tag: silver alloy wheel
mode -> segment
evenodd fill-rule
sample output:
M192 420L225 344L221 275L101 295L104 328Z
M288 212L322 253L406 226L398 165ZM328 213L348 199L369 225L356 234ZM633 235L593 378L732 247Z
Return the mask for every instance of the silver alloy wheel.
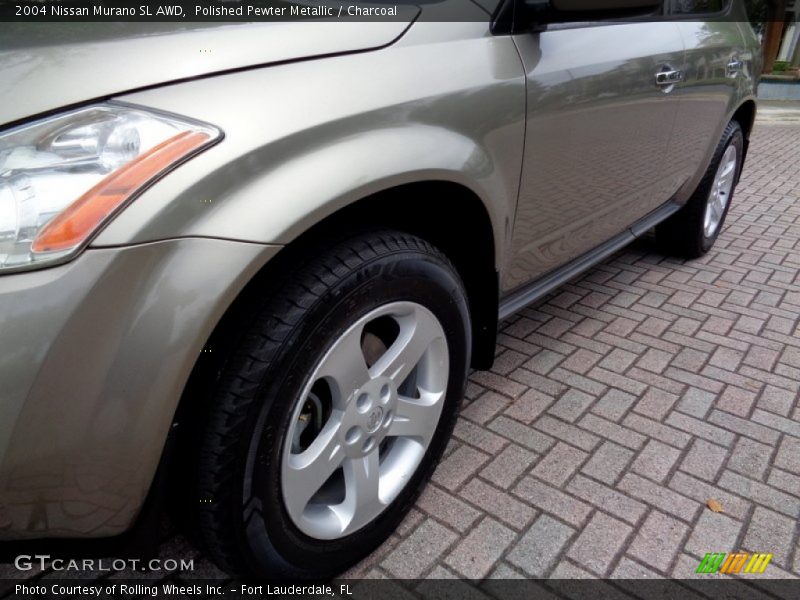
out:
M718 167L707 202L704 220L704 234L708 239L715 234L720 225L732 192L738 165L738 154L737 149L732 143L726 150Z
M316 366L293 413L282 453L281 480L283 499L290 518L302 532L316 539L331 540L349 535L371 522L387 508L410 480L426 453L437 427L444 403L449 374L449 355L444 331L437 318L424 306L411 302L396 302L381 307L362 317L336 340ZM388 322L392 331L392 338L370 364L365 355L365 335L374 324ZM327 411L317 392L321 384L328 399ZM310 436L306 430L315 427Z

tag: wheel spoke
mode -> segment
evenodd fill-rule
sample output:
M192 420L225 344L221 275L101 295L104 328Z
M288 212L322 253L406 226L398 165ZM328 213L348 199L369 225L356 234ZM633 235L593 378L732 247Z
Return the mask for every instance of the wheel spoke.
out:
M345 456L338 438L339 423L333 414L327 425L307 449L300 454L291 454L288 459L288 477L284 478L285 494L290 501L289 505L290 512L302 513L309 501L342 463Z
M397 321L402 325L398 337L382 357L369 369L370 377L377 377L381 376L391 378L398 387L403 383L420 360L433 341L439 336L436 332L441 330L431 313L419 309Z
M348 330L327 353L316 374L317 378L327 377L334 382L338 390L338 394L334 398L334 403L337 408L343 408L344 404L354 390L359 388L371 378L362 349L361 342L361 336L363 325Z
M721 218L723 211L721 207L722 202L718 194L711 198L710 205L713 215L713 222L716 224Z
M720 183L727 184L731 179L736 166L736 160L732 160L726 164L725 164L724 168L720 174L718 179Z
M340 520L343 535L362 526L361 521L365 515L372 515L374 506L380 503L379 491L380 473L379 451L377 447L372 452L360 458L347 459L343 465L345 485L345 498L343 502L333 508Z
M387 435L395 437L419 437L426 441L431 437L438 422L442 407L443 393L422 393L421 399L413 399L402 396L398 397L395 409L395 414Z
M735 147L731 146L726 150L717 173L715 183L717 191L721 191L728 193L732 185L733 180L738 162L737 155Z

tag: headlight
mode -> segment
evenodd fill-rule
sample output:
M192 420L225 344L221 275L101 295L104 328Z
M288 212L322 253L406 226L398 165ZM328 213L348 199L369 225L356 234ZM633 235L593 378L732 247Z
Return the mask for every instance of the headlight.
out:
M103 104L62 114L10 130L0 135L0 273L49 265L66 260L85 246L97 231L138 192L157 177L218 139L221 132L208 125L119 105Z

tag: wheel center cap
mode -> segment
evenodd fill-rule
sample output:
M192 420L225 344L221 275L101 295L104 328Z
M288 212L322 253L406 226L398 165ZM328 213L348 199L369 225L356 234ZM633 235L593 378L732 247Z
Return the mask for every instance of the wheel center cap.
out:
M382 422L384 413L383 408L379 407L375 407L367 414L366 424L366 428L369 433L372 433L378 429Z

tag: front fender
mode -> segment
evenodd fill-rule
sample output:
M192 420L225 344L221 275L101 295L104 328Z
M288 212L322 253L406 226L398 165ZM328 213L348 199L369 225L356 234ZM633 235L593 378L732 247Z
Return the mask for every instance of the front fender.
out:
M223 129L225 140L166 176L131 204L93 242L94 247L122 245L184 236L215 237L271 244L287 244L316 223L353 202L389 188L420 181L450 181L466 187L482 200L492 221L499 268L505 253L506 241L516 205L524 135L524 77L519 57L510 38L473 37L475 24L453 24L473 30L466 36L431 45L430 41L415 43L412 34L408 46L395 46L379 51L243 72L137 93L121 100L202 119ZM453 69L456 61L470 69Z
M493 202L489 199L514 192L504 189L491 156L471 140L454 132L427 125L408 125L367 132L314 147L273 165L267 171L250 171L248 165L264 164L268 150L244 156L237 161L207 175L176 195L163 211L155 215L130 243L177 236L212 237L285 245L313 225L355 201L394 187L420 181L448 181L465 186L482 199L492 222L495 240L502 240L504 236L503 224L508 216L507 208L512 198L508 197L506 202ZM114 245L122 241L111 238L118 228L110 228L94 245ZM165 193L160 189L153 189L152 195ZM147 194L140 202L150 203ZM502 254L499 246L495 254Z

